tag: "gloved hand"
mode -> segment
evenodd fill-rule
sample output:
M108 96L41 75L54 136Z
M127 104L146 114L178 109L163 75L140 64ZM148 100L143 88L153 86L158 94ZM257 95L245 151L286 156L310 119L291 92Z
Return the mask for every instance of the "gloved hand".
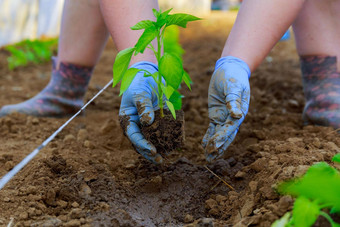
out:
M144 71L138 73L128 89L123 95L122 98L119 114L120 123L123 129L125 134L129 139L137 151L139 153L151 162L158 164L162 163L163 160L160 154L157 153L155 146L145 139L139 128L140 125L151 125L154 120L154 109L158 107L158 100L156 95L150 86L157 90L157 85L151 77L144 77ZM158 70L157 65L146 61L142 61L131 66L131 68L145 69L152 74Z
M210 124L202 142L205 152L207 161L210 162L222 156L224 152L234 139L238 131L239 127L243 121L248 111L250 96L250 91L249 80L251 72L247 64L242 60L238 58L230 56L219 58L216 63L215 70L212 76L209 87L208 102Z

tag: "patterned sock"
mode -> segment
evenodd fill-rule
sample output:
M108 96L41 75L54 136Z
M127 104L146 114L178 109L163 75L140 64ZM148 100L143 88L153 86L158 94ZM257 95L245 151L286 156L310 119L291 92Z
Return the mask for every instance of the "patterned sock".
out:
M306 103L303 114L303 119L306 124L312 124L326 126L331 126L337 129L340 128L340 74L337 70L337 58L333 56L302 56L300 59L301 65L303 84Z
M42 91L32 98L24 102L17 104L3 106L0 111L0 117L7 115L13 112L17 112L39 117L63 117L72 115L82 107L83 103L83 99L87 89L93 69L93 67L87 67L61 62L58 70L56 70L56 58L52 58L53 66L52 75L49 83Z

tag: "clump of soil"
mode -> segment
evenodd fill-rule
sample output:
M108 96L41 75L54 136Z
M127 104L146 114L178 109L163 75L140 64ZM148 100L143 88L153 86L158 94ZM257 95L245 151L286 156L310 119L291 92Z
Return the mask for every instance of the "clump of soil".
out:
M184 112L181 110L176 111L176 119L174 119L170 111L164 108L164 115L163 119L160 115L160 110L155 111L155 119L153 123L149 126L141 126L141 130L146 139L152 143L156 148L158 153L162 155L167 154L172 151L181 148L183 144L185 139L184 128Z

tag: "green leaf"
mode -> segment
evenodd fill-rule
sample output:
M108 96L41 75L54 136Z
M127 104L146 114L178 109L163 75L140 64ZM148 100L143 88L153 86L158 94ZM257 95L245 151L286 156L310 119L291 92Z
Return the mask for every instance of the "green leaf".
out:
M36 40L24 40L16 44L7 46L4 48L12 54L8 59L9 68L12 69L19 66L23 66L30 62L36 63L40 63L44 61L48 61L52 55L53 51L56 49L58 40L56 38L51 40L44 41Z
M330 214L334 214L339 212L340 214L340 211L336 210L335 208L331 208L330 213Z
M162 15L167 16L173 8L171 8L167 10L160 14Z
M312 226L319 216L320 210L319 206L314 202L312 202L308 199L304 197L298 197L295 202L294 204L293 211L293 215L292 217L294 225L295 226L307 227Z
M158 18L161 12L161 10L157 11L156 9L152 9L154 15L156 19Z
M161 88L167 99L169 100L171 96L174 92L175 90L170 86L165 86L162 82L161 84Z
M270 226L273 227L284 227L289 226L288 224L290 220L291 215L290 212L287 212L285 215L278 220L277 220Z
M143 20L139 22L135 25L130 28L133 30L137 30L146 29L152 26L154 26L154 22L149 20Z
M136 53L135 54L139 53L143 53L146 47L156 38L158 33L158 29L154 26L152 26L144 30L143 34L140 37L135 46Z
M332 159L333 163L334 162L340 163L340 153L339 153L335 155Z
M27 51L25 54L27 60L31 62L37 63L41 62L39 60L32 51Z
M340 227L340 224L337 223L333 221L332 217L327 213L323 211L320 211L320 215L327 219L331 224L332 227Z
M183 80L185 84L186 84L190 91L191 91L191 85L192 81L189 75L185 70L183 73Z
M142 71L141 69L131 68L127 70L122 80L121 86L120 88L120 92L119 96L121 96L129 87L135 77L138 72Z
M115 87L123 77L127 70L132 56L135 49L134 47L130 48L127 48L119 52L116 57L113 68L113 87Z
M182 60L182 56L185 51L184 50L179 43L179 28L176 26L170 26L165 29L163 42L164 48L164 52L166 52L172 54L176 56L180 59Z
M188 14L181 13L177 13L177 14L168 15L167 19L166 26L175 25L177 25L186 28L187 23L191 21L201 20L202 19L195 16Z
M183 74L183 68L182 63L177 57L173 55L168 53L164 53L160 60L159 67L159 72L163 77L168 85L172 86L174 89L178 89L179 86L182 80Z
M155 72L152 74L151 75L157 84L158 81L158 78L159 72L157 72L159 71Z
M180 110L182 107L182 97L183 97L178 91L174 91L169 100L174 106L175 110Z
M13 46L8 46L4 48L11 53L11 56L7 58L8 64L9 69L12 70L17 67L22 66L28 65L26 64L28 63L25 52L22 51Z
M174 118L175 120L176 118L176 113L173 105L170 101L166 101L166 103L168 107Z
M164 12L159 14L157 18L156 25L157 28L161 28L166 24L168 15L169 13L172 9L168 9L170 10L164 11Z

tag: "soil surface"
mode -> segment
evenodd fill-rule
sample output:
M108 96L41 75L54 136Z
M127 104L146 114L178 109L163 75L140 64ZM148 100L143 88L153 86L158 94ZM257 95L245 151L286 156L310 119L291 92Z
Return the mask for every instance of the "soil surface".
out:
M321 161L330 162L333 155L340 151L340 136L331 127L303 126L301 118L304 103L298 57L292 40L278 44L251 78L251 102L248 114L236 138L223 158L209 165L205 162L204 151L200 144L209 123L207 105L207 91L210 78L233 22L234 15L215 13L205 20L190 24L181 34L181 41L185 50L184 65L193 80L192 93L183 87L183 107L185 114L185 132L186 138L183 148L170 154L163 166L156 166L146 161L137 154L123 134L118 121L118 112L120 101L118 89L109 88L87 108L85 116L77 118L68 126L0 192L0 226L6 226L12 219L15 226L211 226L268 226L292 207L293 199L287 196L280 196L274 191L278 182L303 174L310 164ZM0 177L5 174L64 123L67 119L38 118L15 114L0 119ZM7 52L0 51L0 106L23 101L39 92L48 82L51 69L51 63L9 71L6 64ZM112 78L112 65L116 50L110 41L95 71L86 96L87 101ZM231 189L210 172L208 168L228 183L236 190Z

